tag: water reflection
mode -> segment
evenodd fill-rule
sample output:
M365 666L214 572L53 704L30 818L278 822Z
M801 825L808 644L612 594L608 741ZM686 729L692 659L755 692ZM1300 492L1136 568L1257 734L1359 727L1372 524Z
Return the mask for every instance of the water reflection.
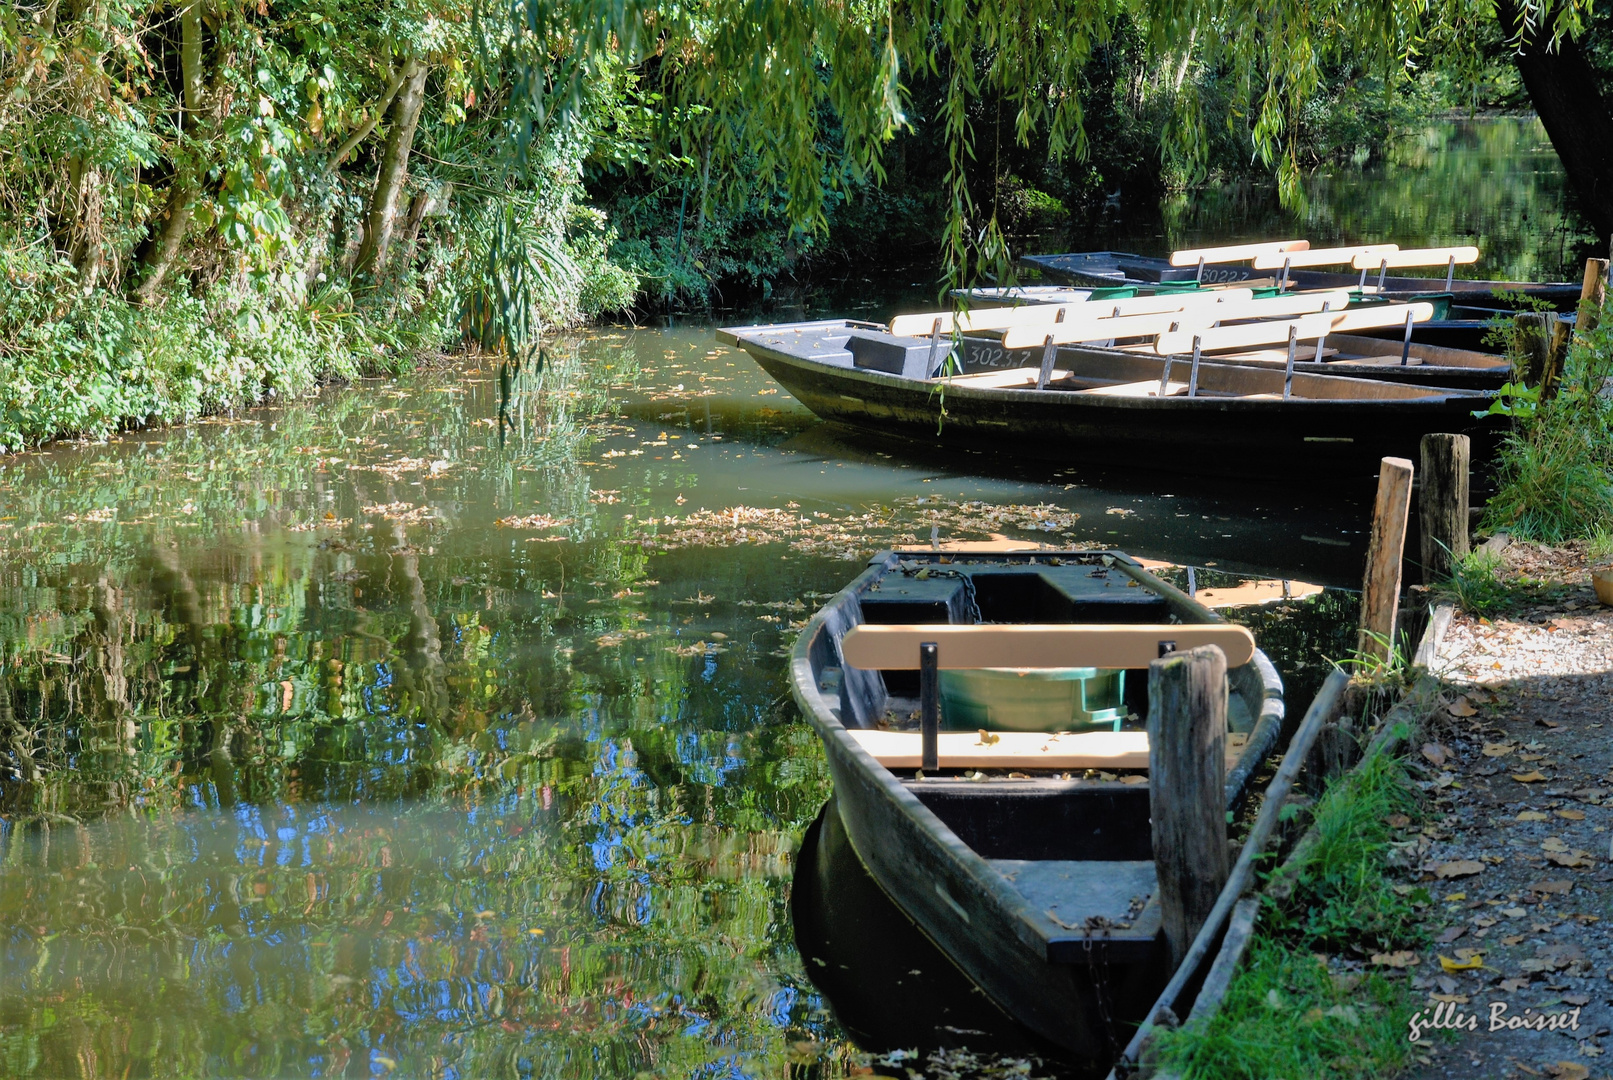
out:
M1562 167L1539 119L1532 116L1442 120L1389 142L1381 156L1366 164L1328 165L1303 178L1304 206L1280 208L1270 182L1214 184L1170 197L1160 207L1129 206L1072 243L1079 249L1114 248L1159 256L1177 248L1246 241L1253 237L1303 236L1317 246L1369 242L1394 242L1406 247L1476 244L1483 254L1479 264L1456 268L1459 277L1530 281L1576 281L1597 237L1575 210Z

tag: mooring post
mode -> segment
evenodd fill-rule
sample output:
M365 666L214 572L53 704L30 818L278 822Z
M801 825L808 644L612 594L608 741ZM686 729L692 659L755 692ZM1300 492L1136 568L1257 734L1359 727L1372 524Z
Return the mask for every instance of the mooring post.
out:
M940 715L939 702L938 643L928 642L920 644L920 709L921 731L921 770L927 773L938 772L938 742Z
M1225 741L1227 704L1226 657L1217 646L1202 646L1157 659L1150 664L1148 717L1150 812L1158 892L1172 969L1180 963L1216 903L1231 871L1225 819Z
M1586 261L1581 297L1577 311L1577 331L1582 336L1588 336L1598 325L1602 308L1606 301L1608 288L1610 260L1593 258Z
M1363 583L1362 608L1357 650L1363 658L1374 657L1387 661L1391 655L1402 579L1402 560L1407 519L1409 514L1413 468L1411 462L1401 458L1382 458Z
M1470 438L1465 435L1437 433L1422 436L1420 448L1421 481L1419 494L1420 542L1423 584L1430 584L1450 576L1456 562L1469 552L1469 502Z

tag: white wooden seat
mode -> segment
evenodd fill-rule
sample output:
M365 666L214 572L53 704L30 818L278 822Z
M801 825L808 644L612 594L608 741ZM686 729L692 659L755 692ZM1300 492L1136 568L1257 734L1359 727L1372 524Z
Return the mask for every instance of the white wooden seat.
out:
M1307 292L1262 299L1239 299L1158 313L1098 318L1085 315L1061 323L1011 327L1003 334L1004 349L1032 348L1044 344L1050 336L1055 345L1137 337L1151 337L1177 329L1184 332L1233 320L1277 318L1345 308L1351 300L1348 290Z
M1291 320L1277 320L1197 330L1181 330L1161 334L1155 341L1155 352L1161 355L1179 355L1191 352L1197 336L1203 353L1287 343L1291 327L1296 331L1295 340L1310 341L1335 333L1347 333L1360 329L1403 326L1409 316L1412 322L1425 322L1433 318L1434 309L1431 303L1385 304L1337 312L1318 313Z
M1481 251L1475 246L1410 249L1397 249L1381 253L1364 252L1357 254L1352 261L1353 268L1360 270L1377 270L1385 266L1392 268L1446 266L1453 260L1458 264L1471 264L1478 260Z
M1144 380L1082 389L1072 392L1094 396L1127 397L1174 397L1185 393L1190 385L1186 382L1171 380L1162 394L1158 380Z
M1353 265L1356 258L1365 255L1379 258L1399 250L1396 244L1381 244L1265 253L1255 257L1252 264L1255 269L1294 269L1308 267L1336 265Z
M841 641L841 656L845 664L861 669L908 670L919 668L920 644L936 643L939 669L1011 668L1022 669L1084 667L1111 669L1142 669L1161 656L1165 642L1178 652L1206 644L1222 648L1229 669L1251 661L1255 649L1253 636L1245 627L1222 623L1198 624L861 624L848 631Z
M1249 261L1259 256L1271 253L1290 252L1308 250L1309 240L1288 240L1181 250L1172 252L1169 261L1173 267L1195 266L1201 261L1207 264Z
M938 736L938 761L940 768L1014 770L1147 770L1149 762L1148 739L1144 731L1057 733L994 731L995 741L987 742L976 732L940 732ZM848 728L848 734L883 766L893 770L917 769L922 765L920 733ZM1228 768L1235 764L1248 740L1245 733L1227 733L1225 753Z
M900 315L891 320L888 331L895 336L927 336L933 333L938 320L943 334L1001 330L1017 326L1045 326L1063 320L1102 318L1160 313L1253 299L1253 290L1248 288L1228 288L1116 299L1094 300L1062 304L1044 304L978 309L961 312L930 312Z

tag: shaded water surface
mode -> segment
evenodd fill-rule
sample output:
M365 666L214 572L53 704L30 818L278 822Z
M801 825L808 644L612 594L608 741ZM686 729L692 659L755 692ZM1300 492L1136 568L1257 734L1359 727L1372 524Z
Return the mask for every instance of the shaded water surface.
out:
M1201 588L1251 573L1345 586L1358 579L1366 509L1358 497L1298 488L1211 487L1167 474L1124 477L976 455L944 457L847 435L818 423L737 352L713 348L709 326L607 330L557 342L542 376L524 375L513 403L514 432L499 446L496 372L467 366L347 389L271 411L0 460L0 1076L842 1076L861 1064L801 965L789 916L789 883L800 838L829 795L820 749L788 700L782 653L805 618L881 545L998 537L1111 547L1194 567ZM1247 612L1299 704L1349 642L1353 597L1332 588L1317 598Z

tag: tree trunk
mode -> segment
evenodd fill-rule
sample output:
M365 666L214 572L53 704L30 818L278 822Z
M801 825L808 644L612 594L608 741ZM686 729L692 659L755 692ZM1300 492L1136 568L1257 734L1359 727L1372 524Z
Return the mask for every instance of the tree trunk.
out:
M395 228L399 201L406 179L409 154L423 102L427 66L418 60L409 60L406 65L408 77L391 106L391 120L374 190L367 210L364 237L355 265L355 274L379 278Z
M148 240L138 259L144 269L134 295L135 302L142 304L151 302L176 260L192 215L191 204L194 194L190 180L176 162L176 171L169 190L166 215L162 229ZM205 99L202 14L204 0L191 0L180 13L181 31L181 67L183 98L182 130L189 137L196 133Z
M1549 39L1528 38L1514 57L1521 79L1579 198L1581 211L1604 240L1613 234L1613 109L1602 92L1599 77L1578 43L1565 37L1552 50ZM1510 35L1518 34L1522 16L1513 0L1503 0L1496 9L1503 28Z

